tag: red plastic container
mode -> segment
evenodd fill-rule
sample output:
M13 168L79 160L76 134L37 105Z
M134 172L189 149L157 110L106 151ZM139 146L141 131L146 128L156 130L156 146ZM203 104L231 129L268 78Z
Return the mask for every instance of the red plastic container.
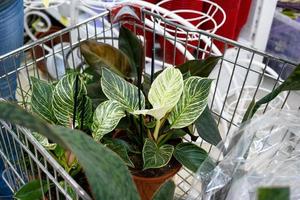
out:
M226 20L224 24L217 30L216 34L235 40L237 39L240 32L242 28L247 21L251 5L251 0L210 0L216 3L222 7L226 14ZM153 33L149 31L146 31L145 34L146 50L146 54L148 57L152 57L153 43L154 43L153 38L159 43L162 49L161 52L165 52L165 55L159 54L162 58L164 57L166 62L176 65L184 63L186 58L181 52L177 50L173 43L169 42L165 38L161 36L157 36L153 37ZM160 6L169 10L175 10L182 9L193 10L197 11L208 12L211 5L201 0L172 0L165 3L160 4ZM200 15L190 12L186 12L182 13L175 13L186 19L191 19L196 18ZM210 30L216 25L211 22L208 22L202 25L201 25L200 29L205 30ZM221 12L217 12L213 18L218 22L222 21L223 17L224 17ZM225 50L224 49L224 43L215 40L214 42L221 51ZM144 35L143 28L135 28L136 33L139 35ZM196 25L201 22L198 18L194 20L187 20L194 25ZM198 41L188 41L188 45L198 46ZM161 2L161 0L145 0L148 2L155 4ZM186 48L192 54L194 54L195 48ZM185 36L177 32L177 37L185 38ZM134 31L134 27L131 25L126 26ZM203 42L199 46L204 47ZM162 28L165 25L161 24ZM169 33L174 36L174 33ZM166 28L172 28L167 26L166 26Z
M224 24L217 30L216 34L219 35L235 40L237 39L242 28L245 24L247 21L251 5L251 0L211 0L216 3L221 7L222 7L226 14L226 20ZM224 49L223 43L215 41L215 43L222 52ZM209 24L204 24L204 25L200 27L205 30L209 29L211 28ZM203 10L205 13L209 9L209 5L205 4L203 6ZM218 21L222 17L220 13L216 13L215 18Z
M137 22L135 23L137 23L141 26L140 27L132 25L134 24L127 23L123 24L125 27L134 32L138 35L144 36L145 34L145 46L146 52L145 52L147 57L152 57L152 51L154 46L153 41L153 32L149 31L146 30L144 34L143 25L144 24ZM147 0L145 1L155 4L160 0Z
M176 49L173 42L170 42L163 37L158 35L157 39L162 49L162 52L166 52L165 53L164 57L166 62L176 65L180 65L186 61L186 59L183 53ZM171 11L178 10L187 10L202 11L202 1L200 0L170 0L159 5L162 7L166 9ZM199 14L191 12L176 12L176 14L187 20L192 24L196 26L200 23ZM168 28L174 32L170 32L171 35L175 36L179 39L180 38L185 38L182 40L183 44L186 42L185 39L187 37L185 34L181 34L179 29L178 29L175 34L175 31L174 27L170 27L166 26L166 28ZM188 44L197 47L198 42L197 40L195 41L188 41ZM193 54L195 49L195 48L188 47L187 50L188 51ZM164 24L160 24L163 26L164 28ZM163 50L166 49L165 51Z

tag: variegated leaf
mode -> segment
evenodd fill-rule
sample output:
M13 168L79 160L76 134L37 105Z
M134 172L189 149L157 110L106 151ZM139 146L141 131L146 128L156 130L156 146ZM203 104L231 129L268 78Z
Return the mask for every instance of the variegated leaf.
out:
M98 141L106 134L112 131L118 124L121 119L126 115L124 109L121 105L114 101L109 100L100 104L96 109L94 114L92 128L93 134L93 138L97 141Z
M165 144L159 147L157 145L153 140L147 139L146 139L144 144L142 154L143 154L144 170L146 169L153 168L160 168L166 165L170 160L172 156L174 149L173 145Z
M147 110L142 110L134 112L134 114L142 114L147 115L145 114L151 115L158 120L162 118L176 105L179 100L183 90L183 78L181 72L177 69L172 67L168 67L161 73L157 77L154 81L150 88L148 97L149 101L153 107L153 109Z
M139 95L139 91L138 88L134 85L128 82L119 76L115 74L108 69L104 68L102 68L102 73L101 84L103 92L106 96L109 99L117 102L123 107L124 107L127 112L132 112L139 109L139 108L143 109L145 106L145 98L142 92L141 91ZM140 99L139 97L140 94Z
M187 126L191 124L201 115L207 104L208 97L212 81L213 80L199 77L193 76L184 81L184 88L183 93L179 101L168 117L168 120L172 128L182 128Z
M46 82L33 77L30 78L30 79L32 83L32 89L31 104L31 108L33 112L37 114L41 117L48 122L53 123L57 122L53 112L51 100L52 99L52 95L54 88L52 85Z
M169 112L170 109L167 107L157 107L159 108L147 109L142 110L138 110L132 113L138 115L140 114L145 115L150 115L154 117L158 120L159 120L164 117L167 112Z
M56 148L57 144L55 143L49 143L49 140L45 137L44 136L39 134L40 133L32 132L32 134L39 143L44 147L49 150L54 150Z
M73 120L74 114L74 109L76 109L75 123L75 126L82 126L82 121L85 126L90 122L92 115L92 104L91 100L87 96L87 91L84 82L78 74L74 73L70 73L62 78L57 84L53 92L52 99L52 103L54 114L59 124L64 126L69 127ZM75 107L75 99L76 101L76 108ZM77 86L76 85L76 79L77 81ZM76 78L78 75L78 79Z

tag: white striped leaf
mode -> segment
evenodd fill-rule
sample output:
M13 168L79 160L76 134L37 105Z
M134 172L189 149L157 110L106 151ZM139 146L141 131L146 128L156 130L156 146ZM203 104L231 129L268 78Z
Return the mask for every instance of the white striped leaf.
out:
M54 88L54 86L46 82L33 77L30 78L30 79L32 83L32 89L31 104L31 108L33 112L37 114L41 117L48 122L53 123L57 122L52 109L52 102L51 104L52 95Z
M188 126L194 122L201 115L205 108L207 104L208 97L212 81L211 79L202 78L200 77L192 76L184 81L184 88L183 93L179 101L168 117L168 120L172 128L182 128Z
M93 135L92 133L93 137L96 141L98 141L106 134L112 131L118 124L121 119L125 116L126 116L124 109L121 105L114 101L109 100L100 104L96 109L94 114L92 127Z
M167 165L171 158L174 150L174 148L172 145L166 144L163 145L159 147L157 145L154 141L147 138L145 141L142 152L144 165L144 171L145 169L154 168L160 168L166 165Z
M91 119L92 115L92 103L87 95L87 91L84 82L78 74L72 73L63 77L57 84L53 92L52 99L52 103L54 114L59 124L64 126L69 127L73 120L74 115L75 103L75 95L76 97L76 102L77 106L76 107L75 126L81 126L83 122L87 126ZM78 76L77 89L76 93L76 77Z
M150 88L148 97L149 101L153 107L153 109L147 110L142 110L134 112L134 114L142 114L146 115L146 114L150 115L159 120L165 116L178 102L182 93L183 89L183 78L180 70L172 67L168 67L161 73L157 77L154 81Z
M49 143L49 140L44 136L38 133L34 132L32 132L32 134L39 143L48 150L54 150L56 148L57 144L55 143Z
M112 100L117 102L123 107L124 107L127 112L132 112L141 108L142 110L145 106L145 98L142 92L140 94L140 99L139 97L139 93L138 88L134 85L128 82L108 69L106 68L102 68L102 73L101 84L103 93L104 93L109 100Z

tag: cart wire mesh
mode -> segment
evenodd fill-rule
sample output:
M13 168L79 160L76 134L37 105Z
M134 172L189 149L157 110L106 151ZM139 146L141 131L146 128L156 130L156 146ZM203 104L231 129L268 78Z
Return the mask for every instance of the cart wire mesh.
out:
M234 131L239 127L246 108L253 99L257 99L276 88L282 81L280 73L275 73L267 64L272 61L276 61L283 71L287 68L297 67L292 63L272 56L230 40L201 30L196 30L175 24L144 8L141 13L143 20L152 19L152 26L130 20L125 20L110 24L111 11L105 12L81 23L53 34L0 57L0 63L10 59L14 64L15 70L4 74L0 79L10 81L8 77L17 73L17 92L13 92L13 82L9 84L10 97L15 97L18 104L29 110L32 85L30 80L31 76L48 81L55 81L63 75L68 68L81 68L85 62L78 48L82 42L92 39L118 47L118 30L121 25L125 25L138 35L144 43L146 55L147 55L145 73L151 74L170 65L176 65L187 60L190 53L196 60L210 56L221 56L220 60L210 76L214 81L209 100L209 107L217 123L223 139L225 139L229 132ZM11 190L15 192L23 185L31 180L45 180L46 184L41 182L41 188L48 191L42 199L92 199L89 195L58 163L52 156L32 135L27 129L0 120L1 127L0 132L0 154L5 163L6 170L1 175ZM266 105L259 110L258 115L272 109L299 109L299 93L289 91L280 95L271 103ZM186 169L182 169L174 179L177 185L176 194L177 199L185 199L190 189L190 185L194 175ZM211 157L218 157L218 150L213 146L198 138L196 143L208 151ZM169 35L165 29L174 29L173 33ZM52 51L46 52L44 46L51 47ZM22 56L22 62L19 66L17 59ZM186 40L179 39L185 32ZM188 37L197 38L197 40L189 41ZM184 51L180 51L180 47L184 47Z

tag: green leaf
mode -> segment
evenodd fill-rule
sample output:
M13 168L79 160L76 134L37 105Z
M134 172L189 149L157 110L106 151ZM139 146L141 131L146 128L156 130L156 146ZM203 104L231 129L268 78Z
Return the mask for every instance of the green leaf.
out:
M153 107L153 109L147 110L140 110L133 113L135 114L150 115L159 120L165 116L178 102L182 93L183 89L183 78L181 72L177 69L172 67L168 67L161 73L156 78L151 86L148 96L149 101Z
M125 116L127 117L122 118L118 124L115 129L125 130L129 128L131 121L130 123L129 115Z
M54 88L52 85L44 81L38 79L34 77L31 77L30 79L32 83L32 90L31 103L31 107L32 111L39 115L41 117L45 120L51 123L55 123L56 119L53 112L51 100L52 100L52 95Z
M289 187L265 187L261 188L258 188L257 191L257 200L289 200L290 198L290 191Z
M67 147L69 149L76 155L88 178L89 183L92 187L92 191L95 199L138 199L137 192L132 180L131 175L123 161L120 157L107 148L100 144L95 142L88 136L84 133L80 131L72 130L67 128L61 127L53 127L55 132L60 135L62 139L69 143Z
M145 62L144 48L141 41L140 41L134 33L123 26L122 25L120 29L119 42L119 49L127 55L129 59L132 69L131 77L137 77L138 72L142 72L144 68Z
M285 81L279 86L274 90L268 94L258 101L256 102L253 100L248 107L243 118L242 122L244 122L251 119L254 115L261 105L266 104L273 100L273 99L277 97L277 95L284 91L287 91L292 90L290 91L296 90L300 90L300 65L298 65Z
M300 90L300 65L298 65L285 81L284 81L282 90L284 91L293 90Z
M76 156L86 174L90 186L95 199L116 199L125 200L130 199L135 200L139 199L129 171L127 167L119 156L101 144L97 143L90 137L84 133L78 130L73 130L68 128L56 126L51 126L41 119L27 112L18 106L7 102L0 102L0 118L8 121L14 124L17 124L36 132L40 133L54 142L73 152Z
M83 70L82 74L84 77L84 79L87 85L88 84L99 82L99 81L101 77L101 69L102 69L101 67L97 68L89 66L87 68Z
M56 148L54 149L54 153L56 157L60 158L60 157L64 156L65 152L65 151L60 145L56 145Z
M147 138L145 141L143 148L142 155L143 153L144 170L151 168L160 168L166 165L170 160L172 156L174 149L174 148L172 145L166 144L159 147L157 145L154 141Z
M87 84L86 89L87 87L87 93L88 97L92 100L93 107L95 108L101 103L107 100L108 100L104 93L102 91L101 85L99 80L99 82L95 82L93 83Z
M195 122L195 126L200 137L207 142L215 146L219 144L222 140L221 136L216 123L208 107L207 105L203 112L200 116Z
M47 138L40 134L35 132L32 133L32 134L35 138L42 146L48 150L54 150L56 148L57 144L53 143L49 143L49 140Z
M205 160L208 156L207 152L201 148L194 144L190 143L181 143L177 145L174 151L174 157L183 165L190 170L194 172L198 171L197 170L200 166Z
M170 134L170 139L173 139L182 138L186 135L188 134L188 133L181 129L173 129L169 131L168 134Z
M184 81L184 86L183 93L179 101L168 117L168 120L171 126L171 129L176 128L182 128L188 126L194 122L201 115L207 104L208 97L212 81L211 79L207 79L193 76Z
M192 60L188 61L183 64L178 66L178 67L182 73L183 74L189 74L192 76L208 77L211 72L214 68L220 59L222 57L216 57L212 56L202 60Z
M139 110L141 105L142 110L145 106L145 98L143 94L141 92L139 95L139 91L137 87L123 79L109 70L103 67L102 72L101 85L104 93L108 99L113 100L119 103L120 105L124 107L127 112L132 112L136 110ZM140 94L140 99L139 97Z
M117 103L118 102L108 100L100 104L96 109L94 113L92 128L93 133L93 137L96 141L100 141L101 138L106 134L110 132L115 129L121 119L125 116L126 116L125 112L122 106Z
M155 128L156 122L157 121L152 120L154 121L146 122L145 121L145 125L148 129Z
M123 77L129 77L132 73L132 69L130 65L130 62L127 56L121 51L110 45L103 43L97 42L93 40L90 40L83 42L80 47L81 52L89 66L93 68L95 68L95 70L101 71L101 68L105 66L106 67L110 69L119 75Z
M73 188L68 184L67 185L65 181L60 181L59 184L63 187L61 188L65 188L68 194L72 199L76 199L76 195L77 195Z
M144 93L145 93L146 97L148 95L151 85L151 79L150 75L145 73L143 76L142 88Z
M155 193L152 200L172 200L174 199L175 189L176 185L175 185L174 181L170 180L166 182L155 192Z
M127 165L130 167L134 168L134 165L130 159L128 155L128 148L124 142L123 144L123 141L119 139L112 139L106 143L108 148L109 148L120 156L126 164Z
M86 126L90 122L92 115L92 104L91 100L87 96L87 91L85 85L79 74L72 73L63 77L57 84L53 92L52 99L52 103L54 114L59 124L69 128L73 120L74 114L74 108L76 109L75 126L81 126L82 117L84 118L83 122ZM76 89L76 79L77 81L77 92ZM75 99L77 106L75 108Z
M14 198L18 200L37 200L42 199L43 195L48 192L48 186L47 181L39 180L34 180L28 183L27 183L23 186L15 193Z
M166 133L162 135L159 136L158 140L158 144L161 145L167 142L167 141L179 138L182 139L187 133L188 135L188 133L181 129L172 129L170 130Z

